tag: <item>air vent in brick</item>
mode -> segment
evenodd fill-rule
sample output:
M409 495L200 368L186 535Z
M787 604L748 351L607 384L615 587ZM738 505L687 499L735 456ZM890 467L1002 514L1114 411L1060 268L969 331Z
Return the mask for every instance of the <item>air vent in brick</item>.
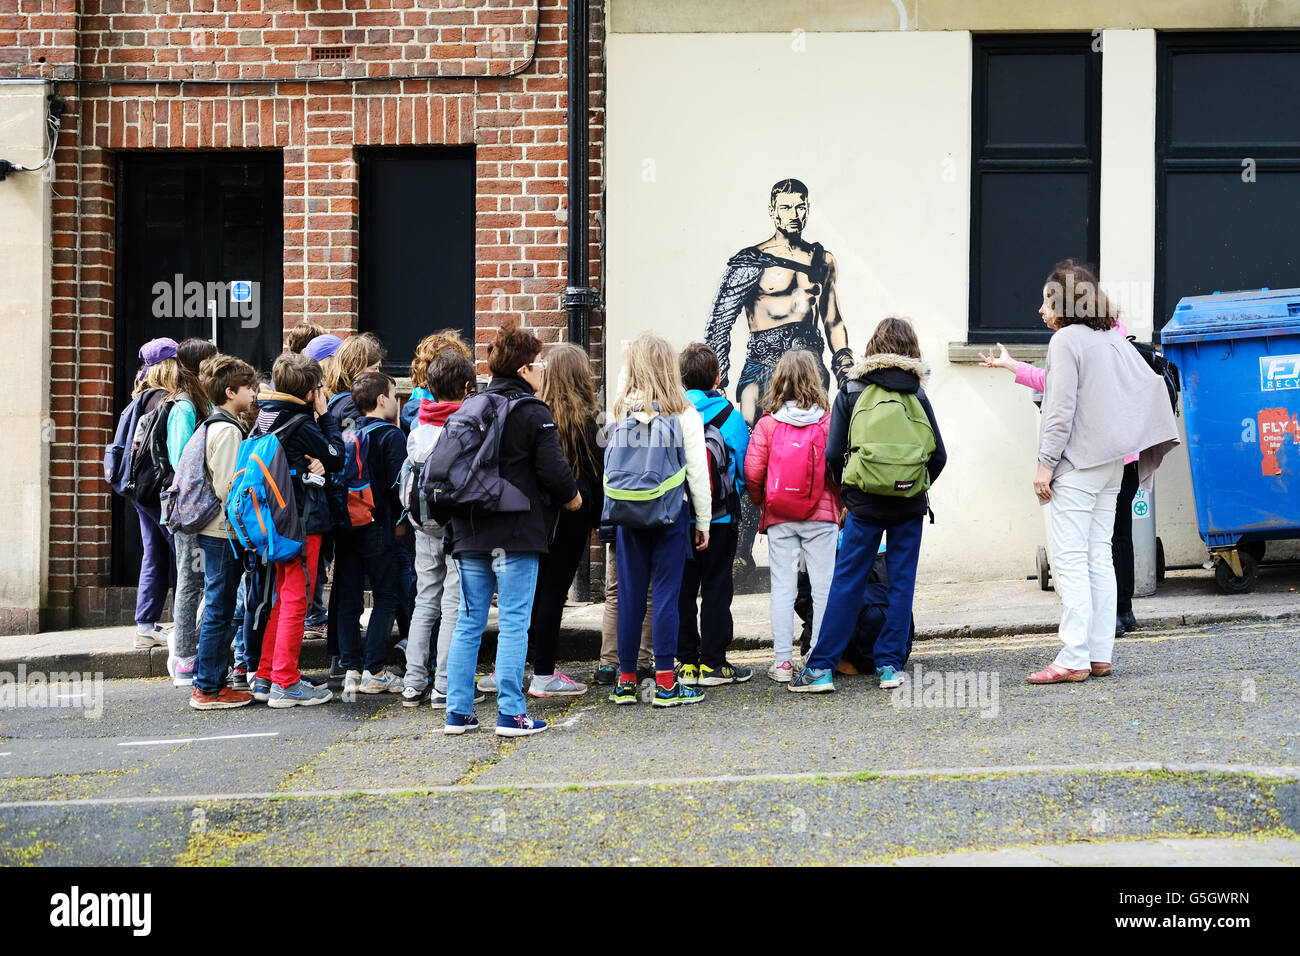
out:
M318 46L311 48L311 61L320 61L348 60L353 58L353 46Z

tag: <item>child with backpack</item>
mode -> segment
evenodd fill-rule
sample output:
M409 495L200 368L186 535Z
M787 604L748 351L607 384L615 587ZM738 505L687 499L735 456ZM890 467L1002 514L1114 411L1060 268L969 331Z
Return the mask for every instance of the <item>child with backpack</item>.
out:
M815 358L806 350L786 351L775 368L761 419L756 423L744 464L749 496L761 509L759 532L767 535L771 581L770 612L775 657L767 675L779 683L789 683L793 676L793 623L800 558L803 553L812 587L812 635L817 635L824 616L835 562L841 505L837 486L827 479L827 444L831 419L830 405Z
M556 504L575 512L583 503L550 411L535 395L541 390L547 362L541 358L542 344L534 334L517 326L501 330L489 348L488 363L493 378L486 391L469 397L450 419L425 465L421 492L435 517L450 510L451 547L460 575L461 605L448 656L446 734L462 734L479 726L474 714L475 668L495 589L498 599L499 619L496 658L497 710L496 735L511 737L531 735L546 730L546 722L529 717L522 685L530 620L540 560L548 551L548 529L554 522Z
M674 669L679 627L679 600L684 566L692 546L691 516L694 511L694 548L701 552L709 546L712 509L703 421L683 391L679 355L665 339L646 332L624 348L624 361L605 452L605 503L602 521L616 527L616 548L620 588L618 612L619 679L609 699L619 705L637 703L637 656L648 590L653 580L655 681L654 706L669 707L700 702L704 693L679 681Z
M751 435L743 417L719 389L721 374L718 356L707 344L691 343L679 354L685 394L704 424L712 509L708 547L689 553L683 571L679 602L679 633L676 651L681 682L688 686L715 686L749 681L753 670L727 662L725 653L732 640L733 563L736 556L740 496L745 494L744 464Z
M360 415L352 432L343 436L346 460L343 473L350 527L335 534L334 585L338 592L340 662L345 672L343 688L345 701L354 699L356 693L400 693L403 679L384 669L389 634L398 604L398 569L394 552L402 509L398 494L399 477L406 458L406 439L397 423L400 410L392 377L374 370L358 375L352 387L352 399ZM363 579L368 577L374 597L363 650L360 644L359 618L363 609Z
M172 513L172 489L170 485L162 497L162 517L172 534L177 560L177 570L173 609L173 625L166 667L175 687L189 687L192 683L199 636L199 619L204 592L204 562L197 536L179 528ZM216 345L205 339L194 337L183 340L177 347L177 360L180 365L180 388L170 399L173 404L167 423L167 455L173 476L186 446L200 422L208 417L210 409L206 391L199 379L200 363L217 353Z
M268 546L264 555L274 568L274 600L267 620L256 675L251 684L254 698L277 708L317 705L332 698L331 691L303 680L298 668L306 613L317 569L322 535L332 527L322 476L342 471L344 463L343 441L337 420L328 410L317 361L303 354L285 352L273 364L272 377L276 390L264 390L259 396L259 412L254 434L243 445L274 435L280 449L271 458L284 461L288 479L286 488L262 489L262 499L274 514L276 505L292 531L302 536L300 548L284 541L291 556L282 558ZM234 505L227 501L227 518L248 500L235 495ZM244 481L258 482L255 471L246 471ZM268 476L275 471L266 461ZM241 445L241 461L246 456Z
M195 536L203 557L204 609L192 679L193 689L188 705L197 710L228 709L247 705L253 701L251 693L225 685L237 594L244 568L242 557L229 543L223 509L234 479L240 443L246 435L240 416L253 404L257 374L251 366L236 357L217 354L202 362L200 374L215 411L198 426L183 453L177 471L177 494L173 517ZM208 518L195 532L191 529Z
M874 648L875 667L881 688L899 687L910 627L922 527L929 508L927 490L943 469L947 457L933 410L921 384L928 374L914 329L906 319L889 316L878 324L861 359L833 405L826 452L829 476L841 486L847 516L830 592L816 642L802 670L787 685L792 692L819 693L834 691L833 671L852 636L868 592L867 586L882 536L887 540L888 611Z
M457 335L454 345L449 345L425 365L424 392L431 397L420 399L416 423L407 440L407 461L403 471L402 500L407 510L406 519L414 529L417 591L407 648L402 705L415 708L428 700L434 710L447 708L447 655L458 618L460 591L458 570L445 549L446 528L426 512L420 488L423 466L442 434L448 419L475 388L474 366L467 348ZM431 643L435 653L433 681L429 679ZM484 698L476 695L475 704Z

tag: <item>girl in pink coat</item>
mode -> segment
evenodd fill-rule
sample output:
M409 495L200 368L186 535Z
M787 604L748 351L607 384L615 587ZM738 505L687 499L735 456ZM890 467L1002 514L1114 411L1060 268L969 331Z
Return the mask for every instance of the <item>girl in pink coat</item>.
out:
M806 350L790 350L778 361L764 406L766 414L755 424L744 463L746 489L752 500L761 507L760 533L767 534L771 577L770 615L774 642L774 661L767 673L775 682L788 683L797 669L792 664L795 602L801 551L810 577L814 609L812 628L814 640L819 633L834 569L841 506L839 492L826 470L826 445L830 419L830 405L815 358Z

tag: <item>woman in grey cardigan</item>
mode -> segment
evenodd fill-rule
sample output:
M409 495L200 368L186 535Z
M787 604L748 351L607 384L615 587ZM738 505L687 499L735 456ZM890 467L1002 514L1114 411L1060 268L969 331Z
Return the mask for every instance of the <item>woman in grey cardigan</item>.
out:
M1123 475L1123 459L1137 449L1140 485L1149 489L1159 460L1179 441L1164 382L1146 364L1134 347L1115 330L1112 310L1093 273L1069 259L1057 264L1044 287L1040 314L1055 331L1048 347L1035 491L1040 501L1050 507L1051 563L1063 609L1058 634L1064 646L1053 663L1027 678L1034 684L1076 682L1111 674L1116 589L1111 547L1117 496Z

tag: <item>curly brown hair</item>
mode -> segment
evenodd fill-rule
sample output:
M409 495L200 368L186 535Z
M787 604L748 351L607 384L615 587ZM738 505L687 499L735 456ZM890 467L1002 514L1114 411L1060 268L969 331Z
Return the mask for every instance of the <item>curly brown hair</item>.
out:
M425 386L429 368L437 356L446 348L452 348L460 352L464 357L473 361L473 355L468 345L463 340L458 331L448 328L426 336L418 343L410 368L410 375L413 388Z
M1095 273L1087 266L1067 258L1056 263L1045 282L1044 295L1051 303L1058 329L1075 324L1083 324L1097 331L1106 331L1114 326L1119 313L1101 289Z

